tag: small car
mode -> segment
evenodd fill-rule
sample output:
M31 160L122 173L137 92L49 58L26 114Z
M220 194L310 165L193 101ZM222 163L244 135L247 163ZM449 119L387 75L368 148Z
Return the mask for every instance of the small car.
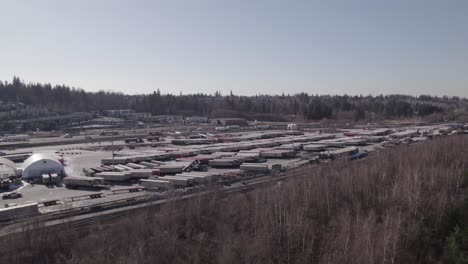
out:
M22 194L18 192L12 192L8 193L4 193L2 196L2 199L13 199L22 197Z

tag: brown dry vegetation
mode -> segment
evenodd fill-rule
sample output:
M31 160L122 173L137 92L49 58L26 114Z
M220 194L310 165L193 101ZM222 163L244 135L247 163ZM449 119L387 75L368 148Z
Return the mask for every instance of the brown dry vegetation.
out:
M170 203L159 210L147 211L112 224L96 226L86 231L65 231L59 234L33 233L9 244L9 253L3 255L4 263L431 263L440 260L440 245L427 234L440 223L447 208L462 198L468 159L468 138L461 135L375 152L365 160L353 162L337 162L317 167L307 167L289 180L247 193L225 197L218 195L203 197L182 203Z

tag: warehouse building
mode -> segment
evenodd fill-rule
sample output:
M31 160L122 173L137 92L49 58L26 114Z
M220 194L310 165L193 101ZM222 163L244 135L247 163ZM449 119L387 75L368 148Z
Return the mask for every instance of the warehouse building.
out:
M23 162L23 166L22 179L28 179L41 178L43 174L51 174L64 175L64 168L62 164L56 159L47 156L43 154L35 154L30 157Z
M185 122L188 124L206 123L208 122L208 117L204 116L188 116L190 117L185 117Z
M212 124L217 125L234 126L232 125L244 126L248 125L248 121L246 119L242 118L219 118L217 119L212 119Z
M64 127L72 126L76 126L83 125L90 121L94 117L94 113L82 112L77 112L72 114L46 117L34 118L15 121L15 125L22 130L34 130L39 129L44 131L48 131L53 130Z

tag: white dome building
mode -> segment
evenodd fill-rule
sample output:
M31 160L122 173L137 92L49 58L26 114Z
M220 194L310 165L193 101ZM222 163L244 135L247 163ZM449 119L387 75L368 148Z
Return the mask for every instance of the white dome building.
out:
M34 154L24 161L23 166L22 178L25 179L42 177L42 174L55 173L59 175L64 175L64 168L62 164L56 159L50 157L43 154Z
M0 179L2 180L7 179L11 176L16 176L18 175L18 171L15 163L10 160L0 157Z

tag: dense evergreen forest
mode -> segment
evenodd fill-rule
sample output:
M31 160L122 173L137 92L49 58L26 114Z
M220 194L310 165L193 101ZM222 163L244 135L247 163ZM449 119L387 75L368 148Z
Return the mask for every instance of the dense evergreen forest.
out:
M12 82L0 81L0 99L3 103L3 108L10 103L12 108L18 101L29 106L45 107L50 111L60 114L83 111L100 111L108 109L133 109L139 112L148 112L154 115L172 114L193 115L202 115L211 117L228 116L254 117L260 119L288 117L297 117L307 120L317 120L325 118L339 118L344 112L349 117L355 120L369 118L371 114L387 118L396 118L420 116L425 116L437 113L449 112L467 105L468 100L455 97L436 97L423 95L418 97L402 95L357 96L339 95L315 95L304 93L289 95L271 95L239 96L232 93L223 96L219 91L211 95L202 93L186 95L160 94L159 89L148 94L136 95L131 95L110 91L87 92L82 89L61 85L52 86L51 84L25 83L19 77L14 77Z

